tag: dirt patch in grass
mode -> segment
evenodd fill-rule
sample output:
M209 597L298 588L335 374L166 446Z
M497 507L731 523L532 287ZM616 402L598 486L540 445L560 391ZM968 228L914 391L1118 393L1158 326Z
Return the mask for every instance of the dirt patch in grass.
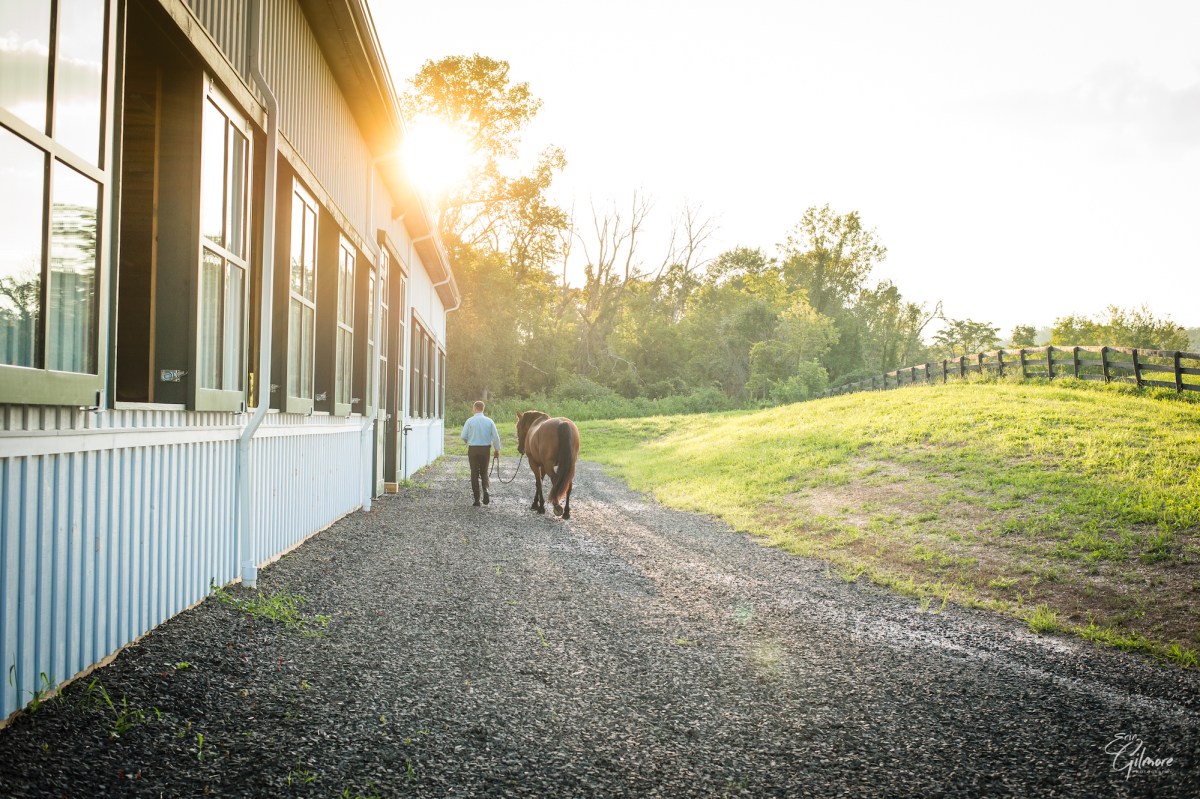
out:
M852 462L838 480L803 488L762 509L758 519L774 540L793 551L826 558L843 567L866 570L879 581L923 595L937 594L968 603L979 603L1018 615L1040 604L1054 610L1064 627L1094 625L1166 645L1173 643L1193 649L1200 645L1200 617L1195 610L1200 594L1200 531L1176 532L1169 544L1155 550L1129 543L1152 539L1154 530L1105 531L1098 535L1110 548L1078 546L1076 521L1034 501L1020 501L963 489L951 476L927 472L910 464L862 459Z

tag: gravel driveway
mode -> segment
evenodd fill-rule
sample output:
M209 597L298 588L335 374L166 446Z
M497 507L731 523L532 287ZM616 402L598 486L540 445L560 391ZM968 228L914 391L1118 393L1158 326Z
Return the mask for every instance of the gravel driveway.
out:
M303 613L330 616L327 626L290 630L212 599L160 627L89 678L0 731L0 796L892 796L1200 796L1200 675L1058 637L1038 637L1016 622L962 609L923 613L916 602L829 574L823 565L766 548L707 518L661 508L586 462L580 466L570 522L528 511L533 486L527 469L513 486L495 486L490 507L471 508L465 458L450 456L422 474L423 483L342 520L260 575L260 589L304 595Z

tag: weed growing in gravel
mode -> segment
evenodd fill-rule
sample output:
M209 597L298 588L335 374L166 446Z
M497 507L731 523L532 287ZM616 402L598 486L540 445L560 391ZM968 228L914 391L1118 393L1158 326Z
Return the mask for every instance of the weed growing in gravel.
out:
M541 641L542 646L549 649L549 644L544 634L543 630L539 627L534 627Z
M97 677L90 681L83 698L84 707L105 709L114 716L109 731L109 738L119 738L135 726L146 721L146 714L142 709L130 707L126 698L122 697L119 706L114 702ZM152 708L157 720L161 720L162 713L157 708Z
M309 785L317 780L317 775L313 772L306 768L302 761L298 759L296 766L289 773L287 779L287 783L290 787L294 784Z
M198 761L203 762L204 756L204 737L202 733L197 733L196 739L197 745L197 757Z
M244 612L251 616L282 624L289 630L308 636L317 636L322 635L330 620L330 616L320 615L306 616L300 611L308 601L301 595L281 590L268 596L258 590L253 596L239 597L221 587L211 584L209 585L219 601Z
M54 688L54 680L44 672L40 672L39 677L40 687L35 689L31 692L32 696L28 706L29 712L35 713L40 707Z

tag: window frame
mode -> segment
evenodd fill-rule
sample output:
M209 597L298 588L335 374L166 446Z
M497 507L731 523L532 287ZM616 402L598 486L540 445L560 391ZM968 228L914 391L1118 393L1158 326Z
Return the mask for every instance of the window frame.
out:
M0 128L42 152L43 186L38 331L40 337L35 356L38 366L0 365L0 403L95 407L106 407L109 368L109 332L113 236L109 235L116 167L114 128L117 74L117 38L115 4L109 1L103 8L103 18L98 152L91 155L94 161L67 148L54 133L57 110L54 106L59 56L59 21L51 16L46 99L46 125L39 129L5 108L0 107ZM47 368L46 339L50 324L48 311L51 273L53 173L58 162L98 184L93 309L88 354L94 366L95 373L58 371Z
M357 268L357 251L353 243L343 231L339 232L334 280L336 284L336 303L331 314L333 341L332 407L334 416L348 416L353 412L354 344L355 340L354 315L356 303L355 279Z
M310 414L314 411L316 379L317 328L319 324L318 289L320 278L320 227L321 207L314 197L297 178L293 177L289 225L294 225L296 204L298 199L311 216L313 226L312 235L312 295L311 300L292 291L291 270L292 247L295 241L295 230L289 229L286 281L287 295L284 317L287 330L283 343L283 371L284 413ZM310 333L308 366L309 396L292 394L290 389L292 376L292 334L303 336L303 323L299 331L292 331L291 309L293 302L298 302L303 310L307 308L312 314L312 324Z
M232 221L228 189L234 167L230 154L231 133L236 130L245 141L245 152L242 159L241 206L244 216L240 223L242 238L239 254L230 248L228 239L220 244L206 239L200 221L205 193L203 156L205 148L203 123L200 130L199 167L200 179L195 188L201 199L197 206L196 260L192 303L193 337L190 348L189 408L199 411L243 412L246 407L246 394L248 386L248 350L253 218L253 196L254 132L248 116L222 92L211 75L205 73L199 118L203 120L208 103L212 103L227 121L224 138L225 160L223 165L222 208L223 229L227 236ZM207 343L202 337L205 257L206 250L221 258L223 267L221 300L222 310L219 325L221 340L220 362L221 382L225 383L226 359L233 355L237 362L238 388L201 386L200 367ZM231 351L226 336L230 330L225 312L229 280L232 268L241 271L240 320L235 320L240 339L237 351Z

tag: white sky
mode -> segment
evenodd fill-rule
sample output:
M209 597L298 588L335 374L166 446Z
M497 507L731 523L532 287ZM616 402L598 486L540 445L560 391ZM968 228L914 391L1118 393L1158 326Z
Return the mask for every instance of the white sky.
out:
M944 303L946 316L996 323L1004 336L1015 323L1047 325L1066 313L1097 314L1108 304L1141 305L1187 326L1200 325L1200 1L1112 1L812 0L613 0L586 4L560 0L459 0L424 3L371 0L370 7L399 91L427 59L478 53L510 62L512 80L525 81L545 104L523 142L532 151L553 143L565 149L569 169L556 183L556 198L586 221L591 204L627 203L635 189L654 199L652 223L662 236L686 201L698 206L720 226L707 249L710 257L735 245L761 247L771 255L808 206L828 203L838 212L857 210L890 252L872 279L891 278L910 301ZM641 255L648 264L662 259L661 246L650 240Z

